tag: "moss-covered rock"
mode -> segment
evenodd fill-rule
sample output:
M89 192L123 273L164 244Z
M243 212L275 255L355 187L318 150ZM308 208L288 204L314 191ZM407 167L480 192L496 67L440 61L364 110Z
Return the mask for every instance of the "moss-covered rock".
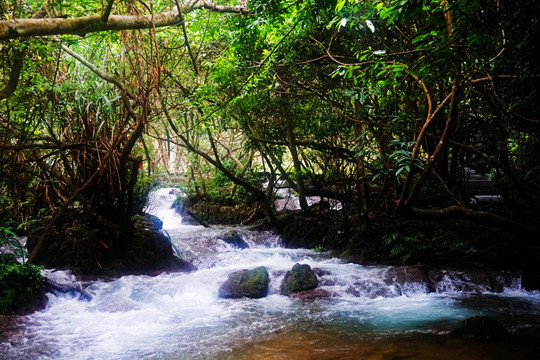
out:
M267 296L269 285L269 276L266 268L262 266L251 270L243 270L231 273L226 281L220 286L218 296L221 298L239 298L243 297L254 298L261 298Z
M287 272L281 286L281 293L284 295L289 295L293 293L307 290L311 290L317 288L318 284L318 278L312 270L310 266L306 264L300 264L296 263L293 267L291 271Z

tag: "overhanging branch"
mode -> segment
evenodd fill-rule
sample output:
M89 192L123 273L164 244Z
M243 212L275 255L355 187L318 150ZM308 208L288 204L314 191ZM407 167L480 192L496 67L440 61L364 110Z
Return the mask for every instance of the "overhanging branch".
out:
M107 11L102 15L95 15L82 17L72 18L14 19L12 20L0 21L0 41L24 37L58 35L70 34L83 36L89 33L103 31L110 31L157 28L176 25L181 23L181 17L177 8L175 6L171 11L149 15L107 15ZM248 14L248 10L245 5L231 6L218 5L208 1L198 1L194 4L185 7L180 11L185 14L198 9L204 9L215 12L227 13Z
M487 226L491 226L510 231L531 231L531 229L525 224L485 211L477 211L454 205L443 209L435 210L414 208L411 208L408 214L412 218L430 221L464 220Z
M152 22L152 15L110 15L107 21L103 21L103 17L99 15L71 18L17 19L0 22L0 40L5 40L23 37L72 34L82 36L92 32L152 28L155 23L155 27L173 26L180 22L176 8L175 10L159 14L153 14L154 24Z
M117 78L100 70L95 66L79 54L75 52L66 46L64 44L60 43L61 48L65 51L70 55L76 59L93 72L101 78L108 82L115 84L117 86L131 98L134 99L136 98L136 95L126 87L124 83Z

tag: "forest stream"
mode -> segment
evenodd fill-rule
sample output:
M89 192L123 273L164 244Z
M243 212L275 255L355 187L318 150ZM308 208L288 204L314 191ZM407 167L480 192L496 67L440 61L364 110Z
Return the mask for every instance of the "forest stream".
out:
M92 299L81 299L78 293L48 294L49 302L45 309L26 316L14 317L11 324L0 324L0 359L325 359L534 359L540 352L538 330L524 331L540 324L540 293L521 290L519 277L510 280L501 293L495 293L478 285L465 286L449 278L439 281L434 291L429 292L422 284L399 285L388 280L393 267L383 266L363 266L346 262L327 253L304 249L287 249L280 246L280 237L270 232L255 232L241 227L235 229L249 245L249 249L237 249L221 240L229 228L182 225L180 216L170 207L176 196L168 188L155 191L147 211L159 217L177 251L199 268L193 273L165 273L158 276L125 276L111 280L99 280L81 284ZM270 276L269 295L260 299L219 299L218 289L232 271L266 266ZM507 328L509 336L497 342L463 340L447 334L461 321L475 315L489 315ZM296 263L309 264L319 277L318 295L304 298L280 296L280 285L285 274ZM47 271L46 275L58 282L76 282L76 278L66 271Z

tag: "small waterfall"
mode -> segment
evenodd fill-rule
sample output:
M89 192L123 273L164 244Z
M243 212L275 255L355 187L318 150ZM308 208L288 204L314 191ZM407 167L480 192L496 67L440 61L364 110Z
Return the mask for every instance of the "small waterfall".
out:
M425 334L444 334L458 321L473 315L490 315L501 318L512 316L523 322L540 322L540 292L525 292L510 275L502 277L500 284L505 290L500 294L474 281L470 273L455 271L435 271L427 274L426 282L404 281L403 274L410 270L404 267L364 266L344 262L328 253L319 253L309 249L282 249L279 236L271 232L254 232L241 228L235 229L248 245L247 249L234 248L223 240L230 227L209 227L181 225L181 217L170 208L177 195L172 189L161 189L154 192L147 211L161 218L175 246L199 268L197 272L163 274L156 276L125 276L117 279L99 280L83 284L91 299L81 301L76 294L50 294L47 308L21 319L13 336L4 339L0 330L0 358L7 359L233 359L239 350L261 340L282 339L277 346L286 346L288 334L302 334L303 338L314 338L312 346L323 346L322 353L330 354L335 350L335 340L346 336L363 346L382 338L412 333ZM270 275L270 295L261 299L221 299L217 296L219 287L233 271L253 268L265 265ZM280 295L280 284L286 273L296 263L309 264L318 276L320 286L312 297L289 297ZM69 275L56 272L56 281L78 281Z
M144 212L157 216L163 223L163 228L166 230L178 228L182 226L182 217L172 206L173 204L181 193L179 189L173 188L162 188L152 192L149 196L149 200Z

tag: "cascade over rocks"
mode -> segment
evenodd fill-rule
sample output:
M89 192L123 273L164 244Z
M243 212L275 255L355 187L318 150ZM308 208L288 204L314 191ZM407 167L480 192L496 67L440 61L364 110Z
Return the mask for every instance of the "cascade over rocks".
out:
M387 298L397 297L403 295L400 289L396 287L384 286L385 284L378 281L370 280L364 280L349 286L346 291L350 294L359 297L364 297L368 298L373 299L380 297Z
M134 227L132 235L127 244L119 243L117 235L113 230L102 228L95 224L82 220L76 210L69 214L49 235L48 245L35 260L36 263L52 268L72 270L75 274L89 276L118 276L130 274L141 274L156 275L163 272L186 271L192 271L197 269L190 263L175 256L170 240L161 230L162 222L157 217L147 214L137 215L132 218ZM29 232L26 247L31 253L50 218L45 218Z
M287 272L281 286L281 293L284 295L290 295L290 294L313 289L317 288L318 284L318 279L317 277L308 264L298 264L298 263L293 266L292 270Z
M490 292L499 293L503 292L505 287L511 287L513 281L517 278L517 274L509 271L498 270L478 269L473 269L461 270L432 267L422 264L417 265L397 267L389 269L385 275L384 280L387 285L398 285L403 291L411 288L422 289L426 293L437 292L439 293L449 291L471 292L475 293Z
M79 282L67 283L61 283L49 278L45 278L45 286L46 292L60 293L65 294L70 294L77 297L80 300L89 301L93 298L91 294L87 292Z
M429 269L423 265L419 264L420 265L411 266L397 267L389 270L386 274L385 278L385 282L389 285L393 284L397 284L402 287L406 286L410 284L419 284L425 287L427 293L435 291L435 286L434 281L430 278L429 273Z
M240 298L244 297L253 298L261 298L267 296L269 287L269 276L266 268L262 266L251 270L242 270L231 273L226 281L220 286L218 296L221 298Z
M235 230L231 230L226 233L225 233L223 237L223 241L236 248L241 249L245 249L249 248L249 245L244 241L239 233Z

